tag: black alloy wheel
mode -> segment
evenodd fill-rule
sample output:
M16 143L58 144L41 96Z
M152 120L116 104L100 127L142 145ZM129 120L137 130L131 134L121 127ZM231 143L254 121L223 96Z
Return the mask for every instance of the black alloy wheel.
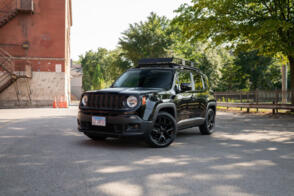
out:
M175 139L177 130L176 121L172 115L168 113L164 112L159 112L159 113L155 121L151 130L147 132L145 138L146 138L146 142L153 147L158 147L156 148L165 147L171 144L174 140Z
M213 109L209 108L206 114L206 116L205 123L203 125L199 126L199 131L200 129L201 134L205 135L209 135L213 133L214 132L215 124L215 113Z

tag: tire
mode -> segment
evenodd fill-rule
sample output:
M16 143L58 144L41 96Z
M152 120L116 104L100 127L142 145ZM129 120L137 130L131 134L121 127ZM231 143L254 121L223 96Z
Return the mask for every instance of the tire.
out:
M160 148L169 146L174 140L176 136L177 130L176 121L174 117L170 114L166 112L159 112L157 117L153 124L153 125L152 129L147 131L145 135L145 139L146 143L150 145L151 147Z
M97 141L102 140L104 140L108 137L101 135L99 135L87 132L84 132L85 135L91 139Z
M213 133L215 128L215 113L213 109L209 108L206 114L205 122L204 124L199 126L200 133L203 135L209 135Z

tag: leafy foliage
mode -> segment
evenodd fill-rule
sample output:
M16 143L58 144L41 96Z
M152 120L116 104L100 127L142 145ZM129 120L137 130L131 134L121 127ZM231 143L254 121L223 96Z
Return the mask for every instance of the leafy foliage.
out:
M135 65L139 59L144 58L168 57L172 56L196 62L195 66L208 76L214 89L223 91L230 90L246 90L265 89L272 90L281 87L280 63L275 58L262 56L261 53L269 54L273 54L277 52L280 56L285 57L282 49L271 50L265 43L260 50L248 50L255 47L258 40L251 40L257 32L252 32L253 36L248 32L249 18L245 21L241 22L240 15L245 19L244 10L238 13L232 10L232 6L238 8L245 3L244 1L236 2L232 0L219 1L203 0L192 1L194 6L184 5L178 10L180 15L172 22L153 13L144 21L131 25L122 35L119 42L120 47L114 50L108 50L100 48L96 51L88 51L80 60L82 64L84 73L83 82L83 86L85 90L89 90L100 89L111 85L113 81L127 69ZM234 53L230 50L226 49L225 46L236 48ZM260 38L260 42L263 38L263 32L259 32ZM248 7L250 14L254 7ZM230 13L238 14L230 17ZM252 23L254 27L258 24ZM231 6L228 2L234 3ZM235 21L230 25L231 20ZM246 28L243 33L242 28ZM254 1L250 1L255 5ZM221 7L213 7L217 5ZM269 38L269 42L273 42Z
M189 39L195 42L205 40L210 40L216 45L226 44L226 46L233 48L240 52L257 49L262 54L274 56L280 53L288 58L290 65L291 88L294 90L294 0L281 1L249 0L224 0L220 1L210 0L192 0L191 5L185 4L178 9L179 16L174 20L174 24L180 25L185 36ZM294 97L292 97L292 102L294 105Z
M230 64L226 64L222 67L220 71L222 76L221 75L220 81L218 85L218 90L257 90L255 89L271 90L281 88L280 65L271 58L269 57L259 56L257 51L253 51L249 52L244 52L240 53L234 61Z
M121 52L119 49L111 51L103 48L99 48L96 52L90 51L86 52L85 56L80 56L80 61L82 65L83 71L83 90L90 90L101 89L111 85L112 82L124 71L130 67L130 63L122 57Z
M209 0L192 0L192 5L184 4L177 10L180 14L175 20L176 23L181 24L185 35L190 38L196 40L204 40L211 39L216 44L226 43L230 42L234 48L235 45L244 49L252 48L259 49L260 52L274 54L281 52L286 55L293 55L294 51L293 45L294 43L294 4L293 0L283 1L243 0L225 0L221 1Z
M131 60L134 65L136 65L139 59L146 58L166 57L167 53L166 51L172 43L171 35L172 31L169 24L170 22L165 17L161 17L155 14L156 13L152 13L147 19L147 21L133 24L130 25L129 29L122 33L123 36L119 39L119 44L124 52L124 56L130 60Z
M206 74L210 81L213 88L216 88L217 84L219 80L219 75L218 70L226 63L232 60L232 58L228 51L223 48L211 48L208 43L195 43L187 41L182 41L182 39L180 39L176 41L175 42L170 49L170 53L174 56L180 58L186 59L190 61L195 62L195 67L196 67L201 70L204 74ZM181 35L177 36L179 38L180 36Z

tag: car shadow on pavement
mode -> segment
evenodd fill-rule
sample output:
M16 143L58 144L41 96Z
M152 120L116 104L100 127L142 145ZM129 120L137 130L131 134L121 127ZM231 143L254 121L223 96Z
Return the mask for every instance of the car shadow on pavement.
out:
M148 148L149 146L144 142L144 138L142 137L127 137L115 138L109 137L105 140L95 141L90 139L86 136L85 136L81 133L84 138L83 139L83 140L77 142L78 145L92 147L96 147L115 148L120 148L118 149L125 148ZM181 138L183 139L185 138L201 136L200 132L199 132L197 127L193 127L193 128L182 130L177 134L177 137L174 142L175 142Z

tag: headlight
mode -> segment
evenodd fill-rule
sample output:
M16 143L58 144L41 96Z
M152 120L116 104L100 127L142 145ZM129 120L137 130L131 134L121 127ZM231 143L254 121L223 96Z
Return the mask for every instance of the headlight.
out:
M86 95L84 95L82 99L82 105L85 106L87 105L88 101L88 96Z
M127 99L127 103L128 107L133 108L137 106L138 105L138 101L137 97L133 96L129 96Z

